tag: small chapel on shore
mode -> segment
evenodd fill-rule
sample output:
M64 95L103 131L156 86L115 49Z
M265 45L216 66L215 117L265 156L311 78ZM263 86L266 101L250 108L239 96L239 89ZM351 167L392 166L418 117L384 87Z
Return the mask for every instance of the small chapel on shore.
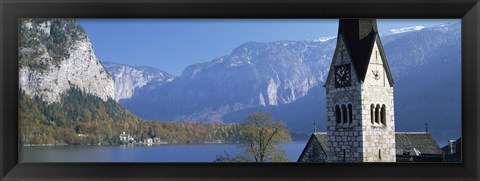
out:
M327 108L326 132L313 133L298 161L303 162L393 162L413 159L413 156L427 155L427 160L441 161L443 152L427 132L395 133L394 104L394 83L378 31L376 19L340 19L336 47L325 85Z

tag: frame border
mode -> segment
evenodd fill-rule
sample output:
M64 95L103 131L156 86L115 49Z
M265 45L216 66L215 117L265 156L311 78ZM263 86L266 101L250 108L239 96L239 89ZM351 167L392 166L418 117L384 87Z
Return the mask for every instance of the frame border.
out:
M67 0L0 0L0 89L0 180L121 180L190 180L312 180L322 179L333 180L478 180L480 176L479 163L480 148L479 139L479 110L480 31L480 0L350 0L284 0L203 0L199 1L191 0ZM18 102L18 18L274 18L287 18L291 19L306 18L358 18L462 18L462 148L463 163L372 163L350 164L266 163L147 163L18 163L18 132L17 128L18 112L17 108Z

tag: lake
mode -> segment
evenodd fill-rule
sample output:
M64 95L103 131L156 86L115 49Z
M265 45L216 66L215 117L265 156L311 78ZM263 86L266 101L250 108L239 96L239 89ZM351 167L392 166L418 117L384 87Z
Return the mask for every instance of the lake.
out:
M19 147L19 162L27 163L28 162L212 162L216 157L216 155L223 155L226 150L230 154L242 152L236 144L202 144L194 145L186 144L184 145L163 145L141 146L39 146ZM282 144L286 151L287 157L290 161L296 162L306 144L307 140L303 141L296 141L286 144Z

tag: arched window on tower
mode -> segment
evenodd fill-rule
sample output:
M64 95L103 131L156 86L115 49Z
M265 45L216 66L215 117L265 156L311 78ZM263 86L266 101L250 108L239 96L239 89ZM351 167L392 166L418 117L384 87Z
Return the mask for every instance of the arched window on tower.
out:
M378 124L380 123L380 106L381 105L377 104L375 110L375 123Z
M347 123L348 122L348 118L347 115L348 115L346 106L345 106L343 103L341 107L342 111L343 123Z
M353 120L353 116L352 111L353 111L352 108L352 104L348 104L348 113L349 123L351 124Z
M386 107L383 103L381 110L381 121L383 125L386 125Z
M336 124L337 124L341 123L341 113L339 105L336 105L335 108Z
M373 104L371 104L371 124L374 124L375 114L375 105Z

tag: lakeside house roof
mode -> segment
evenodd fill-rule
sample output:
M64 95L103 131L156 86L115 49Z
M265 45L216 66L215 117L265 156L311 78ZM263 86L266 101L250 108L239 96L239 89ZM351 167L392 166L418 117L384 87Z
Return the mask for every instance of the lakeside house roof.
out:
M449 152L449 145L442 147L442 150L446 153L445 157L445 161L448 162L461 162L462 160L461 156L462 150L462 139L460 138L454 141L456 142L452 143L455 145L454 151L456 152L453 154L448 154Z

